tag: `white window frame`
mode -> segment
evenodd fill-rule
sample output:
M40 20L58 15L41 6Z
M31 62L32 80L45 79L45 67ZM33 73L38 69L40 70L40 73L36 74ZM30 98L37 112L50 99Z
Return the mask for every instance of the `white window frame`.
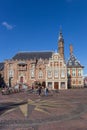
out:
M82 76L82 70L80 69L78 69L78 76Z
M43 77L43 74L42 70L39 70L38 77L40 79L44 78Z
M35 73L33 69L31 69L30 72L31 79L34 78L35 78Z
M50 70L47 71L47 76L48 78L52 78L52 71Z
M75 77L76 75L76 69L73 68L72 71L72 76Z
M68 76L70 75L70 69L67 70Z
M9 77L13 77L14 76L14 72L11 68L11 70L9 70Z
M65 70L63 68L61 71L61 78L65 78Z
M58 76L58 70L54 70L54 77L57 78L58 78L59 74Z

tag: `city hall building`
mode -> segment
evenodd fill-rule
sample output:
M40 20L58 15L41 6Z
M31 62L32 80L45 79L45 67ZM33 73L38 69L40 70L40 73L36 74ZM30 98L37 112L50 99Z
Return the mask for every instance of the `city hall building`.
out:
M39 84L45 87L47 86L52 89L57 89L62 90L66 89L70 86L71 88L74 84L74 86L83 87L83 66L80 65L80 64L75 58L71 49L70 52L70 58L68 62L65 62L64 49L64 41L63 36L61 30L59 35L58 42L58 51L56 52L51 51L27 52L20 52L13 56L12 59L6 60L4 62L2 66L3 69L0 69L0 70L3 75L5 83L9 86L9 82L10 84L11 82L11 86L15 86L17 84L24 84L31 87L32 86L37 85L35 84L39 85ZM9 81L10 79L10 82Z

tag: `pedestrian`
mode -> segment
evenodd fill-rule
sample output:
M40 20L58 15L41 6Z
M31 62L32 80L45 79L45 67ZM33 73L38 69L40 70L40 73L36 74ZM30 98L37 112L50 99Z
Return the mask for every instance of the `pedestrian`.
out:
M40 97L41 94L41 89L42 89L40 85L38 91Z
M48 96L48 89L49 88L45 87L45 96Z
M32 90L34 90L34 86L32 86Z

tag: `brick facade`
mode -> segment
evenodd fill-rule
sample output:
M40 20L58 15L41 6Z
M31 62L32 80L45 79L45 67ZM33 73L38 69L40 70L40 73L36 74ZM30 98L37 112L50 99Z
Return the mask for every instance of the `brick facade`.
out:
M82 87L84 86L83 81L83 68L84 68L78 61L73 54L73 49L71 45L70 48L70 57L66 65L66 62L65 64L64 47L64 41L63 37L62 32L60 32L58 40L58 52L53 52L47 51L43 52L21 52L16 54L12 59L6 60L4 62L4 67L2 71L1 69L1 72L3 75L5 83L9 86L10 81L11 82L11 86L15 86L17 84L25 84L29 86L35 85L35 83L39 84L45 87L47 86L52 89L60 89L60 90L69 88L74 87L74 88L78 87ZM67 76L68 74L68 78Z

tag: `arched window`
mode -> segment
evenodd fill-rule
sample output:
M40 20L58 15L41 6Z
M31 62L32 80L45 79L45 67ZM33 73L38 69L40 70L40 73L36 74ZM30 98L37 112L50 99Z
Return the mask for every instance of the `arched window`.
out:
M43 78L43 74L42 70L39 70L38 76L40 79Z

